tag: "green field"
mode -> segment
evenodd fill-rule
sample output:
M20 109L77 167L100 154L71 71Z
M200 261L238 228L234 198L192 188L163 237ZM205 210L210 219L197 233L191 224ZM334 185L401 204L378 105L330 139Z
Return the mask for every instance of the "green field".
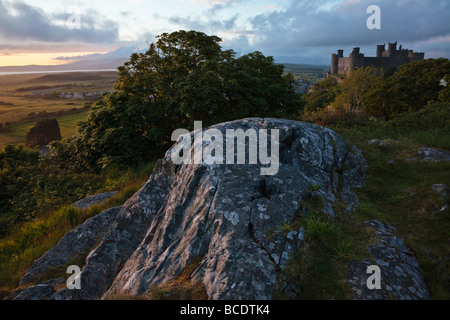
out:
M28 122L12 126L11 132L0 132L0 147L8 144L21 143L25 143L25 136L29 129L33 127L37 122ZM77 122L84 119L88 115L88 111L84 111L79 113L63 116L57 118L60 128L62 137L65 138L75 134L76 130L76 126Z
M294 64L284 63L284 71L293 75L295 79L301 79L305 81L309 81L314 82L321 79L325 78L327 73L330 68L329 66L315 65Z
M56 118L59 122L62 137L66 137L75 133L77 121L84 119L91 105L98 100L99 96L81 99L70 99L58 96L63 93L69 94L80 93L84 94L91 93L99 93L112 90L117 76L116 72L69 72L54 74L31 74L9 75L0 76L0 124L11 123L11 130L0 132L0 147L12 143L23 143L27 132L40 119Z

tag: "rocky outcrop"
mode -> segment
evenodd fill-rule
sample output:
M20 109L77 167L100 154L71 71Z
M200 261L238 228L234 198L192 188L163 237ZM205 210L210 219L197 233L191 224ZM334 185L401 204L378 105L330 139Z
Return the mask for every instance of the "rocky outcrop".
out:
M363 261L350 263L347 276L347 280L351 285L354 292L354 298L360 300L385 300L389 299L402 300L427 300L431 298L420 271L418 262L407 247L402 239L394 235L396 228L390 225L386 225L379 221L374 220L365 222L365 224L373 229L379 242L369 246L367 250L371 254L371 259L364 259ZM367 272L369 266L377 266L380 271L380 288L371 288L367 285L367 281L371 274Z
M296 250L303 239L305 230L300 229L284 234L278 231L269 237L268 230L278 230L305 212L302 200L313 192L321 196L325 213L334 216L333 204L342 201L348 212L357 209L359 201L352 189L364 185L366 165L364 158L358 149L349 145L333 131L313 124L277 119L250 118L216 125L210 128L225 133L229 130L255 129L261 139L260 129L267 129L269 152L276 147L271 142L270 130L279 129L279 169L275 175L261 175L261 164L250 164L248 155L246 164L219 164L204 160L198 164L174 164L171 154L189 137L194 141L194 132L182 136L158 163L147 183L120 208L111 209L110 215L103 212L97 219L103 221L102 215L109 216L104 225L91 220L76 230L72 231L30 269L22 281L23 285L45 266L65 263L81 247L90 247L83 244L92 225L98 225L105 233L93 233L100 236L98 243L88 254L80 275L81 290L70 290L64 287L51 292L45 283L31 289L45 293L41 298L56 299L104 299L120 296L144 296L152 286L163 284L175 278L192 260L202 258L192 276L193 280L202 283L210 299L274 299L279 270ZM58 256L67 245L72 250L63 260ZM204 140L202 147L204 151L213 142ZM26 290L15 297L26 296ZM237 149L230 151L237 157ZM247 152L250 141L246 140ZM196 150L194 142L191 151Z
M450 154L448 151L444 150L440 150L435 148L427 147L421 147L421 150L419 150L416 156L406 159L409 161L422 161L439 162L450 161Z
M48 251L40 258L36 260L32 267L28 269L24 276L21 279L19 285L22 286L32 283L37 277L41 276L49 271L53 268L67 265L78 256L87 255L103 238L109 229L121 207L114 207L103 212L89 219L82 225L70 231L65 235L61 239L58 244Z
M81 210L87 209L91 206L95 204L101 204L118 193L117 191L110 191L112 192L108 192L89 196L80 200L79 200L73 204L74 207L78 209L83 209Z

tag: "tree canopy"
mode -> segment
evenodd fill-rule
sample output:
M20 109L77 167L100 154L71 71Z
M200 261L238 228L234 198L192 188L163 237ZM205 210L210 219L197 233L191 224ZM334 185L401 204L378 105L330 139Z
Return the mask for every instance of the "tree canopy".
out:
M450 76L450 60L443 58L422 60L402 65L397 68L389 68L383 75L381 69L377 69L371 66L356 69L344 77L341 83L337 84L334 79L328 78L317 82L310 91L303 98L306 103L305 112L317 112L324 116L325 107L330 106L340 107L346 112L359 112L369 116L382 117L389 119L409 111L417 111L426 106L431 101L449 102L450 93L448 83ZM315 119L314 115L309 114L308 117Z
M171 133L178 128L192 129L194 120L203 122L204 126L245 117L276 117L293 118L299 115L303 107L300 95L295 93L292 74L284 75L284 66L275 64L273 57L265 57L261 52L254 52L238 58L233 50L223 50L220 45L221 38L194 31L179 31L160 35L146 52L132 54L129 61L118 68L119 76L114 92L105 95L93 108L85 121L80 122L77 135L68 141L69 145L59 146L61 151L83 165L94 168L100 168L110 163L125 166L142 161L151 153L160 152L170 144Z
M47 145L49 142L60 140L61 138L60 128L57 119L45 119L37 122L36 125L29 130L26 135L26 144L31 147Z

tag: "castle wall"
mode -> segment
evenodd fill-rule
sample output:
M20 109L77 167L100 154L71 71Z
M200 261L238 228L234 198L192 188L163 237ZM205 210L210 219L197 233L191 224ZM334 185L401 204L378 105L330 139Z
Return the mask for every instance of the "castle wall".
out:
M377 45L376 57L366 57L359 52L359 48L354 48L352 53L350 53L349 57L343 57L343 50L338 50L338 53L332 55L331 73L347 74L358 67L373 66L382 69L385 71L392 67L397 67L403 64L424 59L424 52L413 52L412 50L402 49L401 45L397 51L397 42L388 44L388 50L385 50L385 45Z
M351 67L351 62L350 58L346 57L342 58L339 58L338 61L338 72L336 73L343 74L350 72L352 70Z
M401 57L389 57L391 58L383 57L379 58L375 57L369 57L365 58L365 63L364 61L365 66L373 66L376 68L384 69L382 70L385 71L390 68L393 67L397 67L403 64L411 62L411 61L408 57L404 57L400 56Z

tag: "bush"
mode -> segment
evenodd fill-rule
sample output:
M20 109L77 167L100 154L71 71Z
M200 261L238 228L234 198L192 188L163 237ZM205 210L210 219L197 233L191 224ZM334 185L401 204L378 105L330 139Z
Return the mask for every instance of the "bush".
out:
M31 147L47 145L51 141L61 140L61 136L60 129L57 119L44 119L46 120L41 120L36 123L36 125L29 130L26 135L26 144Z
M323 80L316 82L312 87L308 93L303 96L305 103L305 112L313 112L326 107L334 101L336 97L340 92L340 88L338 82L335 78L330 77Z
M430 101L437 101L440 99L445 102L447 98L447 88L441 85L441 81L448 78L450 71L450 60L441 58L439 59L428 59L405 64L399 67L399 71L394 74L383 81L381 85L367 92L363 99L365 110L368 114L376 116L383 116L388 120L402 113L412 111L416 111L425 106Z
M405 131L415 131L419 129L429 130L436 129L448 128L450 133L450 102L436 102L430 101L427 105L415 112L408 112L394 118L387 122L388 127L395 128Z
M351 111L343 107L327 107L329 108L320 109L314 112L306 113L302 115L302 121L310 122L325 126L352 127L359 124L362 124L368 121L368 117L363 114L364 113Z
M99 176L89 173L75 173L60 166L48 159L41 158L38 151L21 145L17 146L9 145L0 150L0 236L4 235L13 224L20 222L29 221L38 215L52 210L56 207L74 202L101 188L103 179Z

